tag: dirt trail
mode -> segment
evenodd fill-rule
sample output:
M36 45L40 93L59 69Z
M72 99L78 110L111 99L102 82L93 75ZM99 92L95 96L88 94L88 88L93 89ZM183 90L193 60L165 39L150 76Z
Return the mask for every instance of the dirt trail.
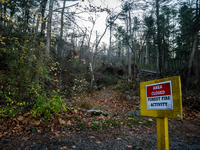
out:
M66 147L73 149L143 149L156 149L156 119L151 117L127 118L127 113L135 109L138 105L138 101L137 97L131 101L125 100L126 96L109 88L105 90L96 92L92 95L88 95L83 97L80 97L81 101L80 105L85 106L78 111L79 112L73 111L67 115L71 117L71 127L68 126L69 121L63 119L63 121L68 124L63 124L59 119L58 125L54 125L54 128L43 128L43 130L37 130L34 132L29 131L27 132L22 132L15 134L11 133L6 136L1 137L0 142L0 149L63 149ZM170 149L200 149L200 120L197 116L195 119L185 119L181 120L169 119L169 129ZM106 117L102 116L93 116L82 113L86 110L84 107L89 107L90 104L90 110L103 110L111 115ZM116 120L116 122L112 122L103 128L105 120ZM95 129L91 127L92 123L103 127L102 128ZM87 128L87 130L81 130L81 128ZM62 117L65 113L59 115ZM83 102L91 102L89 103L85 103ZM79 117L81 121L77 119ZM75 123L72 123L74 119ZM146 124L150 122L150 125ZM84 127L79 125L85 125Z

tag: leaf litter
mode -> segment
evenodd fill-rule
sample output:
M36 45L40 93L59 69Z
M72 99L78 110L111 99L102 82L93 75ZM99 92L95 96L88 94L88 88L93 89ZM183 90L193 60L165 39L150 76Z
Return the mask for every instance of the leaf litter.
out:
M125 120L135 120L135 118L126 117L127 113L137 108L137 105L132 101L123 100L118 97L112 96L117 94L113 90L103 93L95 93L86 97L80 97L83 101L86 99L90 99L92 105L91 109L104 111L110 114L109 116L91 116L90 114L86 113L86 109L74 106L73 110L63 111L58 114L51 114L50 120L40 117L35 118L30 114L26 113L22 113L15 117L4 117L3 120L4 120L0 125L0 138L4 137L8 137L12 135L22 136L23 141L27 142L30 138L28 135L37 131L38 136L43 135L41 134L47 132L52 133L51 136L56 138L60 138L64 136L68 137L73 135L73 131L87 130L91 130L92 123L96 123L92 126L97 125L96 128L101 131L103 130L103 125L107 129L115 130L114 125L118 123L121 124L116 128L123 133L128 132L129 130L133 131L137 133L144 133L142 132L151 133L156 133L156 126L155 119L151 118L146 118L142 121L138 121L138 125L136 126L131 125L131 128ZM169 125L169 129L179 134L191 135L199 135L199 132L195 132L194 130L199 131L199 124L195 124L197 121L190 121L191 119L195 120L199 120L200 116L200 112L196 110L191 110L188 106L183 108L184 119L180 123L176 120L170 120L168 124L174 124L175 128ZM144 126L143 123L148 121L152 125L149 127ZM190 130L186 133L185 129L187 125L187 128L191 126L192 133ZM105 124L105 120L112 120L110 124ZM181 127L185 130L177 130L178 127ZM96 137L92 135L90 138L95 139ZM127 147L131 148L131 145L127 145ZM102 142L98 141L96 142L99 144ZM118 141L122 138L117 138Z

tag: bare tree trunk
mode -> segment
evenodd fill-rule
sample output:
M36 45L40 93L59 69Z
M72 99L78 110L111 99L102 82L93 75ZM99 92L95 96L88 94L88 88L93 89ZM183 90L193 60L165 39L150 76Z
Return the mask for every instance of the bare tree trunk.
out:
M3 16L3 12L2 3L0 1L0 25L2 25Z
M121 64L123 64L124 54L124 47L122 47L122 51L121 60Z
M91 75L92 76L91 81L91 85L90 90L92 94L93 90L93 82L95 81L94 74L95 60L95 55L97 55L98 48L97 50L98 47L97 42L98 44L97 34L97 30L96 33L96 39L95 52L92 57L92 63L90 63Z
M195 79L194 84L197 84L199 80L199 52L198 47L199 41L199 37L197 34L197 39L196 50L194 62L194 66L195 70L194 68L195 72Z
M45 16L45 10L47 2L47 0L43 0L41 4L42 4L42 9L41 13L42 15L42 19L41 32L41 39L44 40L45 32L45 28L46 20L44 14Z
M52 19L53 7L54 0L50 0L49 5L49 12L47 26L47 33L46 48L46 57L50 56L49 55L50 50L51 46L51 23Z
M187 86L189 84L189 80L191 71L192 63L194 56L195 51L197 42L197 38L198 32L197 30L194 34L192 50L191 50L188 61L188 71L187 82Z
M117 53L119 53L118 58L119 56L119 62L118 67L120 68L121 67L122 57L122 51L121 42L118 42L118 48L119 52Z
M41 4L39 9L38 12L37 21L35 29L35 32L37 35L38 31L39 23L41 18L42 6L42 4Z
M195 67L194 65L195 69L195 80L194 84L196 84L196 86L199 80L199 51L198 47L199 43L199 33L198 35L199 31L197 34L197 39L196 50L195 61L194 59L195 65L194 63ZM196 12L196 16L198 16L198 12L200 15L200 10L197 9L200 9L200 1L199 0L197 0L196 1L196 8L197 8ZM199 5L198 2L198 1L199 1Z
M149 64L150 63L149 59L150 55L149 50L149 39L147 37L146 48L146 64Z
M61 14L61 25L60 38L62 41L63 33L63 20L64 12L66 1L66 0L63 1L63 6Z
M93 23L92 29L91 29L88 41L88 51L90 51L90 42L92 34L94 28L95 22L91 22Z
M36 32L35 31L35 24L36 14L35 12L33 19L33 24L32 33Z
M59 49L61 49L61 56L60 54L61 59L60 68L61 66L61 71L59 73L59 90L61 93L62 88L61 90L62 84L62 70L63 66L62 68L63 62L63 55L62 57L63 49L62 43L63 31L63 26L64 28L63 20L64 16L63 18L64 14L64 12L66 1L65 0L63 2L63 6L61 14L61 23L60 36L60 40L58 44L59 45Z
M129 24L128 31L129 36L129 40L128 43L129 41L128 52L128 76L130 80L132 77L131 65L132 61L132 56L131 58L132 54L131 47L129 46L132 46L132 40L131 36L132 38L131 29L131 19L130 10L129 13L129 19L128 20Z
M86 27L83 37L80 48L79 60L79 64L80 62L83 57L84 51L83 52L84 41L86 36L87 30L87 29Z
M8 4L4 3L4 27L6 27L6 21L7 23L6 19L7 21L6 14L6 5Z
M110 41L109 39L110 43L108 54L108 63L111 64L111 53L112 49L111 42L111 35L112 29L112 25L110 25Z
M92 63L90 63L91 75L91 84L90 88L91 94L93 92L92 88L93 90L92 86L93 88L93 83L95 79L94 80L94 76L93 72L94 74L93 69ZM92 59L92 61L93 61L93 60Z
M25 27L24 31L28 31L27 30L29 31L28 24L29 20L28 22L29 18L29 14L28 5L27 1L25 1L25 8L24 13L24 17L25 21L24 19Z
M157 23L157 39L158 53L158 58L156 59L159 59L159 76L162 77L162 54L161 45L160 30L160 24L159 21L160 21L159 17L160 19L159 14L159 6L160 8L159 4L159 0L156 0L156 9Z
M198 36L199 30L199 21L200 17L199 19L200 15L200 6L197 5L200 5L200 0L198 4L198 0L196 0L196 19L195 23L194 28L193 38L192 49L189 56L188 61L188 65L187 80L186 84L188 87L190 75L191 71L192 63L194 56L195 51L197 43ZM186 89L187 91L187 88Z
M132 77L132 69L131 71L132 57L131 49L132 48L128 47L128 76L130 80ZM131 43L131 39L129 39L129 43ZM135 72L134 71L134 73L135 73Z

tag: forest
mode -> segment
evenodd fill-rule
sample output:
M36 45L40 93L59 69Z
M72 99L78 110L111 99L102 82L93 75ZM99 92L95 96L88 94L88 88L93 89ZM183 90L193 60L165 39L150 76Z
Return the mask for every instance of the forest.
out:
M47 128L57 136L58 132L54 133L56 124L52 125L52 121L56 116L60 116L56 123L61 126L73 126L73 121L77 122L76 129L85 129L87 125L82 119L82 110L90 110L94 103L99 104L104 102L90 100L97 94L105 91L112 90L115 94L112 105L124 109L128 103L130 112L139 105L140 87L140 82L174 76L180 76L183 96L184 117L189 118L200 116L200 97L199 93L200 83L199 77L200 75L199 64L200 54L199 50L200 0L114 0L110 1L102 0L97 1L87 0L0 0L0 128L0 138L9 135L9 132L13 133L30 132L36 131L40 133L42 128ZM107 124L102 124L106 128L110 126L119 126L117 122L107 119ZM62 117L63 114L73 114L75 119L70 120ZM96 129L100 128L97 123L93 123L88 127ZM33 124L26 122L26 117L34 120ZM153 122L153 120L146 120L146 124ZM13 126L13 118L17 118L15 124ZM109 97L103 97L104 101L109 99ZM129 119L126 120L127 124L131 124ZM119 106L117 99L121 99ZM102 113L106 117L107 113ZM52 126L48 126L49 121ZM129 104L130 100L134 101Z

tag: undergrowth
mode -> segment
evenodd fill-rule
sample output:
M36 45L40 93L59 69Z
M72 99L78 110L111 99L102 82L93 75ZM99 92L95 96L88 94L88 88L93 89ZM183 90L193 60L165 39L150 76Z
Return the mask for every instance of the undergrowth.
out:
M67 103L62 99L64 98L62 98L56 94L57 95L52 95L49 97L48 97L45 92L44 94L39 95L35 105L34 105L32 110L29 112L32 113L33 117L37 118L35 117L39 116L44 115L44 118L49 119L50 119L51 112L52 113L58 114L60 111L64 110L65 112L68 108L69 109L71 108L65 104Z
M70 106L68 106L64 99L58 95L58 92L48 92L42 91L40 87L39 87L36 89L32 88L30 91L30 92L33 96L35 100L34 102L19 102L15 105L10 105L10 103L9 103L5 106L0 108L0 117L8 116L9 117L13 117L17 116L19 112L26 111L25 109L27 105L31 105L33 107L29 110L28 110L32 115L34 117L44 116L44 118L49 119L50 119L51 112L52 113L58 114L61 110L65 111L70 109Z

